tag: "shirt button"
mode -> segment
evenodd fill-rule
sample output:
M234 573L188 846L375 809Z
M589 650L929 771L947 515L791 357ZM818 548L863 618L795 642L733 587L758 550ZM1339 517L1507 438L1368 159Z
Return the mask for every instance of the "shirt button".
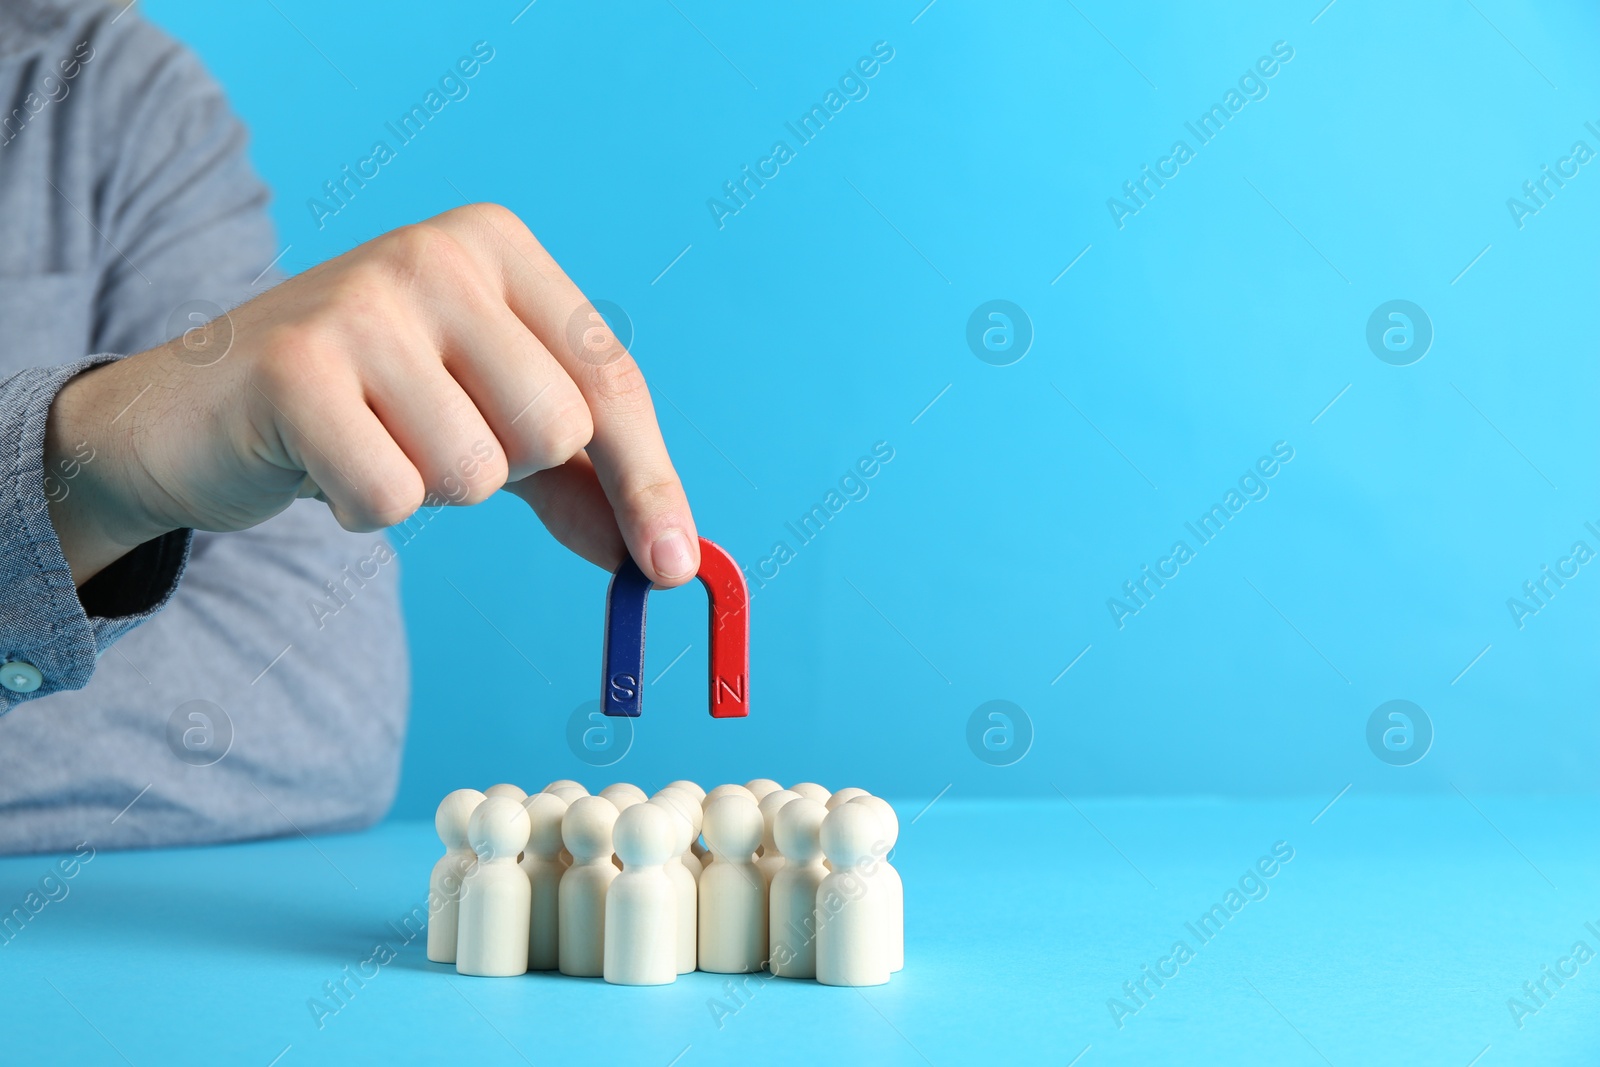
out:
M11 661L0 665L0 687L14 693L31 693L40 687L43 680L41 672L32 664L21 661Z

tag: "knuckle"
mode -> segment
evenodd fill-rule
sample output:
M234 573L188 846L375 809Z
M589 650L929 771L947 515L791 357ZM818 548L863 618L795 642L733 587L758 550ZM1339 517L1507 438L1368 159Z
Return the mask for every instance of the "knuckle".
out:
M664 510L674 505L682 495L680 483L675 476L664 476L629 486L624 493L627 507L634 517L643 518Z
M360 517L374 529L381 529L400 524L416 512L423 502L423 495L420 485L391 485L376 486L364 493L359 504Z
M648 387L642 372L635 361L630 357L623 356L596 368L592 376L592 386L597 396L605 403L626 409L648 403Z
M470 258L465 248L449 229L431 220L400 228L387 236L385 261L391 275L407 283L440 276L459 277L470 272Z
M476 504L485 501L500 489L506 483L508 472L507 464L503 455L497 452L495 458L484 462L475 476L464 480L465 488L461 501L466 504Z
M471 506L484 502L498 490L499 486L485 479L468 482L456 481L454 492L445 495L452 503L462 506Z
M504 452L485 441L481 441L458 451L460 458L437 479L435 495L452 504L459 505L477 504L486 500L505 484L508 474L508 462Z
M525 229L521 219L516 213L509 208L501 204L493 202L480 202L467 206L469 210L485 220L497 226Z
M510 242L522 255L531 257L541 268L555 263L526 223L515 211L501 204L492 202L477 202L454 209L448 213L452 223L460 223L469 232L481 236L488 242Z
M464 218L479 226L487 224L504 236L530 238L531 232L517 213L502 204L491 202L478 202L466 206L460 209Z
M387 236L385 246L391 256L402 261L411 262L426 259L444 238L444 231L436 222L424 221L400 227Z
M594 430L592 417L586 406L579 402L565 407L540 424L536 450L540 470L564 464L586 446L592 438Z

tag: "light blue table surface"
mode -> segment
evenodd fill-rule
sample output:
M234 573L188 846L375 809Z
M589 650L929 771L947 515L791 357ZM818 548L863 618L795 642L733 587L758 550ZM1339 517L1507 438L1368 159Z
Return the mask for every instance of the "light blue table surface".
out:
M1572 958L1575 942L1599 951L1600 877L1591 835L1600 815L1597 798L1369 797L1352 790L1323 811L1329 797L1259 803L1157 801L968 802L954 796L898 804L904 825L896 857L907 892L907 966L888 986L854 990L767 979L736 1000L718 975L692 974L667 987L631 988L543 974L514 979L470 979L426 961L422 938L405 945L394 927L421 902L439 846L430 825L392 822L367 833L223 847L96 855L70 878L44 883L53 897L0 947L1 1061L85 1064L510 1064L1023 1063L1434 1064L1460 1066L1600 1063L1600 961ZM1189 928L1280 841L1294 854L1204 943ZM0 902L19 907L55 867L50 856L0 860ZM1122 992L1182 940L1193 955L1140 1006ZM363 970L369 975L342 1007L325 997L325 984ZM383 941L398 949L387 966L364 965ZM1543 980L1550 995L1531 1000L1522 984ZM1110 999L1139 1009L1114 1022ZM1542 968L1577 971L1558 986ZM1513 1018L1512 997L1535 1009ZM320 1029L310 1000L324 999Z

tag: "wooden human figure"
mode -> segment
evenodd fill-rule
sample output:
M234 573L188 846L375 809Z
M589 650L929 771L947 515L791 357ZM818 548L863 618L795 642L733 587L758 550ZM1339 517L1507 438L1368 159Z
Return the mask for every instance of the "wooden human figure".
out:
M831 811L841 804L857 798L870 795L867 790L856 787L845 787L831 794L825 802L827 810Z
M651 802L671 814L675 834L674 843L676 853L665 865L668 877L672 880L677 897L677 974L690 973L697 969L698 947L698 887L696 875L701 871L699 862L688 849L688 845L699 833L701 811L691 794L669 787L658 792Z
M830 812L840 805L856 797L870 795L866 790L855 787L845 787L831 794L824 799L825 806ZM827 870L832 871L831 861L825 861L824 865Z
M468 823L468 839L478 858L462 884L456 965L460 974L493 977L519 976L528 970L529 928L531 900L530 882L516 860L529 838L530 818L518 800L505 796L488 798L476 807Z
M769 794L784 788L777 781L766 778L757 778L745 783L745 787L754 797L758 803Z
M427 957L431 962L454 963L456 959L461 884L476 857L468 842L468 823L475 808L485 800L485 795L474 788L451 791L443 800L436 811L435 827L446 852L432 868L429 886L429 915L427 939Z
M761 799L758 806L763 819L763 841L758 853L757 864L769 888L774 875L784 864L784 856L774 837L774 821L780 809L792 800L800 799L799 795L788 790L779 789L770 792Z
M530 883L531 897L529 939L529 969L536 971L556 970L559 963L559 887L566 865L561 862L563 820L568 804L555 794L539 793L528 797L521 803L530 820L530 831L520 864Z
M757 798L753 791L742 785L735 783L729 783L716 786L708 793L702 801L702 807L704 808L717 799L730 794L743 796L753 802L757 802Z
M814 800L827 806L832 796L831 792L822 785L812 782L802 782L789 787L791 791L795 792L806 798ZM830 861L824 861L824 867L831 872L832 868Z
M608 983L627 985L656 985L674 982L678 972L677 891L664 866L670 860L677 863L675 816L659 805L636 803L624 810L616 820L613 833L615 854L623 861L623 871L610 883L605 904L603 977Z
M790 978L814 978L816 974L816 905L818 889L828 873L822 864L823 853L820 840L821 826L828 813L822 804L806 798L798 798L783 805L774 822L774 837L785 861L772 878L770 897L769 971L776 976Z
M638 787L625 783L606 787L598 795L605 798L615 806L619 815L633 805L644 802L647 798ZM612 863L619 871L623 869L623 861L615 852L612 857Z
M890 976L888 942L883 929L887 916L881 889L867 872L867 865L874 861L872 846L884 836L878 816L864 804L844 803L825 815L820 832L821 848L834 867L818 887L816 899L817 932L816 977L822 985L867 986L886 983Z
M649 799L644 790L629 783L615 783L602 789L599 795L606 797L618 808L619 813L635 803L642 803Z
M573 863L562 875L559 891L559 969L562 974L586 977L602 977L604 968L604 943L605 897L611 882L619 873L611 861L613 852L612 831L619 814L610 801L598 796L582 796L573 801L562 818L562 839Z
M788 787L791 791L795 792L806 798L815 800L820 803L826 804L831 795L830 791L819 784L812 782L802 782Z
M883 837L873 848L877 862L870 876L883 890L887 917L885 928L888 938L889 966L892 973L904 968L904 891L901 876L887 858L897 842L899 827L897 814L888 802L876 796L862 795L849 802L866 806L878 815Z
M697 883L703 869L701 854L706 852L700 842L700 836L703 823L703 811L699 800L691 793L677 786L669 785L657 793L654 799L662 800L670 796L675 798L674 808L691 822L690 847L685 849L680 858L683 867Z
M551 783L544 788L543 792L551 793L559 796L570 804L579 797L590 795L587 790L582 784L572 780L558 780Z
M739 795L756 802L755 794L746 787L735 783L716 785L701 801L703 810L716 800L727 795ZM713 858L707 841L707 848L700 853L700 861L703 869L710 865Z
M703 802L706 795L705 790L696 783L689 780L676 780L667 784L666 788L679 788L693 795L697 804Z
M541 792L551 793L559 797L569 805L575 800L580 797L589 795L587 790L582 784L570 779L562 779L551 782ZM560 858L564 867L570 867L572 862L572 855L563 847L560 853Z
M666 788L676 788L692 795L697 805L702 805L706 797L706 791L696 783L689 780L676 780L667 784ZM706 850L699 839L698 821L695 837L691 847L697 869ZM698 881L700 870L692 869L691 872ZM684 863L689 864L687 858Z
M768 949L766 884L754 861L754 851L762 838L763 824L757 804L746 795L730 793L711 799L704 809L703 833L714 860L704 869L699 884L698 969L718 973L754 973L761 969Z

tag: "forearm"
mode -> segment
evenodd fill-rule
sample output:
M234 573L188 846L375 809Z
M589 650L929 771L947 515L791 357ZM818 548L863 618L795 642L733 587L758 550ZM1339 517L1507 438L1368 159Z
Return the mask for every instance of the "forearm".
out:
M133 422L124 418L152 383L141 385L127 361L94 365L64 383L50 406L43 441L43 484L51 523L75 585L80 587L132 550L178 528L155 521L128 492L134 483L127 473L128 465L137 465L136 442L126 430Z

